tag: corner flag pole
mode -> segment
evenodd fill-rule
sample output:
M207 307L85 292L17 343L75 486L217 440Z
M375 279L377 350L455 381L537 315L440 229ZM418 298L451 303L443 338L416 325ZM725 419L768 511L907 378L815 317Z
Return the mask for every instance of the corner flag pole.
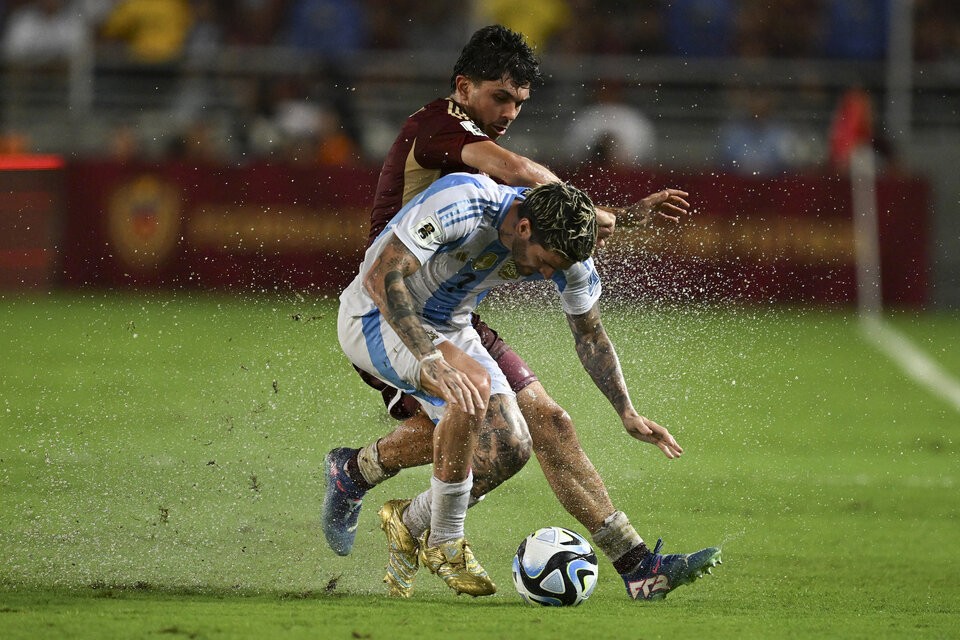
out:
M868 144L861 144L852 152L850 166L850 178L852 199L858 309L861 319L868 317L879 318L883 308L881 278L876 185L876 161L873 148Z

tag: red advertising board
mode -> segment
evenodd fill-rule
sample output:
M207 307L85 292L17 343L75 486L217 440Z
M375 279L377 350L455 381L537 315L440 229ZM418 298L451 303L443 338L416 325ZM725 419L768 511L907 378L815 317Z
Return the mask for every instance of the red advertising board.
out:
M177 164L134 166L97 162L72 164L68 173L69 214L64 247L64 283L74 286L121 287L167 287L203 289L339 291L352 277L366 240L367 210L377 173L369 169L341 169L329 171L282 166L200 167Z
M67 167L67 217L63 257L64 284L75 286L123 287L136 286L248 290L303 290L336 294L352 278L365 243L368 213L377 177L376 168L324 169L276 166L200 167L175 164L139 167L85 161ZM598 258L610 294L682 300L725 300L843 303L856 299L854 244L849 180L820 175L754 179L721 174L683 174L603 171L585 168L566 176L589 192L598 203L625 205L663 187L674 186L689 191L694 213L678 225L663 222L651 230L621 228ZM928 272L928 187L921 179L885 177L878 182L883 294L887 304L921 305L926 301Z
M48 289L55 283L57 262L57 244L60 237L63 217L63 160L57 155L24 155L0 154L0 289Z

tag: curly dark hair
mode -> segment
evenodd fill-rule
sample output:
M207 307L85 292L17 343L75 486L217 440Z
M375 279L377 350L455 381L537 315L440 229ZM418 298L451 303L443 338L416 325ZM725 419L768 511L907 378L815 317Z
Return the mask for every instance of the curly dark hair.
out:
M597 230L596 210L588 195L574 186L564 183L548 183L529 190L519 208L520 217L529 219L531 223L531 240L536 243L574 262L581 262L590 257L596 245L597 239Z
M466 76L476 83L486 80L499 80L507 76L517 87L538 88L543 82L540 70L540 62L524 39L522 35L501 25L489 25L476 31L463 49L454 67L450 82L451 89L455 89L455 80L458 75Z

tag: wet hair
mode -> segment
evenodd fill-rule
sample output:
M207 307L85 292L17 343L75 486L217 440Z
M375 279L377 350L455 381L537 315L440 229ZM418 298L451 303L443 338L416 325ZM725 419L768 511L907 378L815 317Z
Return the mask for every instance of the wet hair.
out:
M529 190L519 208L520 217L529 219L531 223L531 240L573 262L585 261L592 253L597 243L597 229L596 210L589 196L578 188L565 183L549 183Z
M538 88L543 82L540 70L540 62L524 39L522 35L501 25L490 25L477 30L463 49L454 67L450 82L451 89L455 89L456 76L463 75L477 83L487 80L496 81L507 77L518 87Z

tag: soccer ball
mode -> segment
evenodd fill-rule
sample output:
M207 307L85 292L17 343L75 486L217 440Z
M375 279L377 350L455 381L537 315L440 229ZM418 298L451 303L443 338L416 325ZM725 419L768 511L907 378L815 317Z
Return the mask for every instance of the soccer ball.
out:
M586 539L574 531L555 526L540 529L529 535L521 543L513 560L513 577L516 590L527 603L548 606L577 606L589 597L595 588L598 572L598 561L593 549Z

